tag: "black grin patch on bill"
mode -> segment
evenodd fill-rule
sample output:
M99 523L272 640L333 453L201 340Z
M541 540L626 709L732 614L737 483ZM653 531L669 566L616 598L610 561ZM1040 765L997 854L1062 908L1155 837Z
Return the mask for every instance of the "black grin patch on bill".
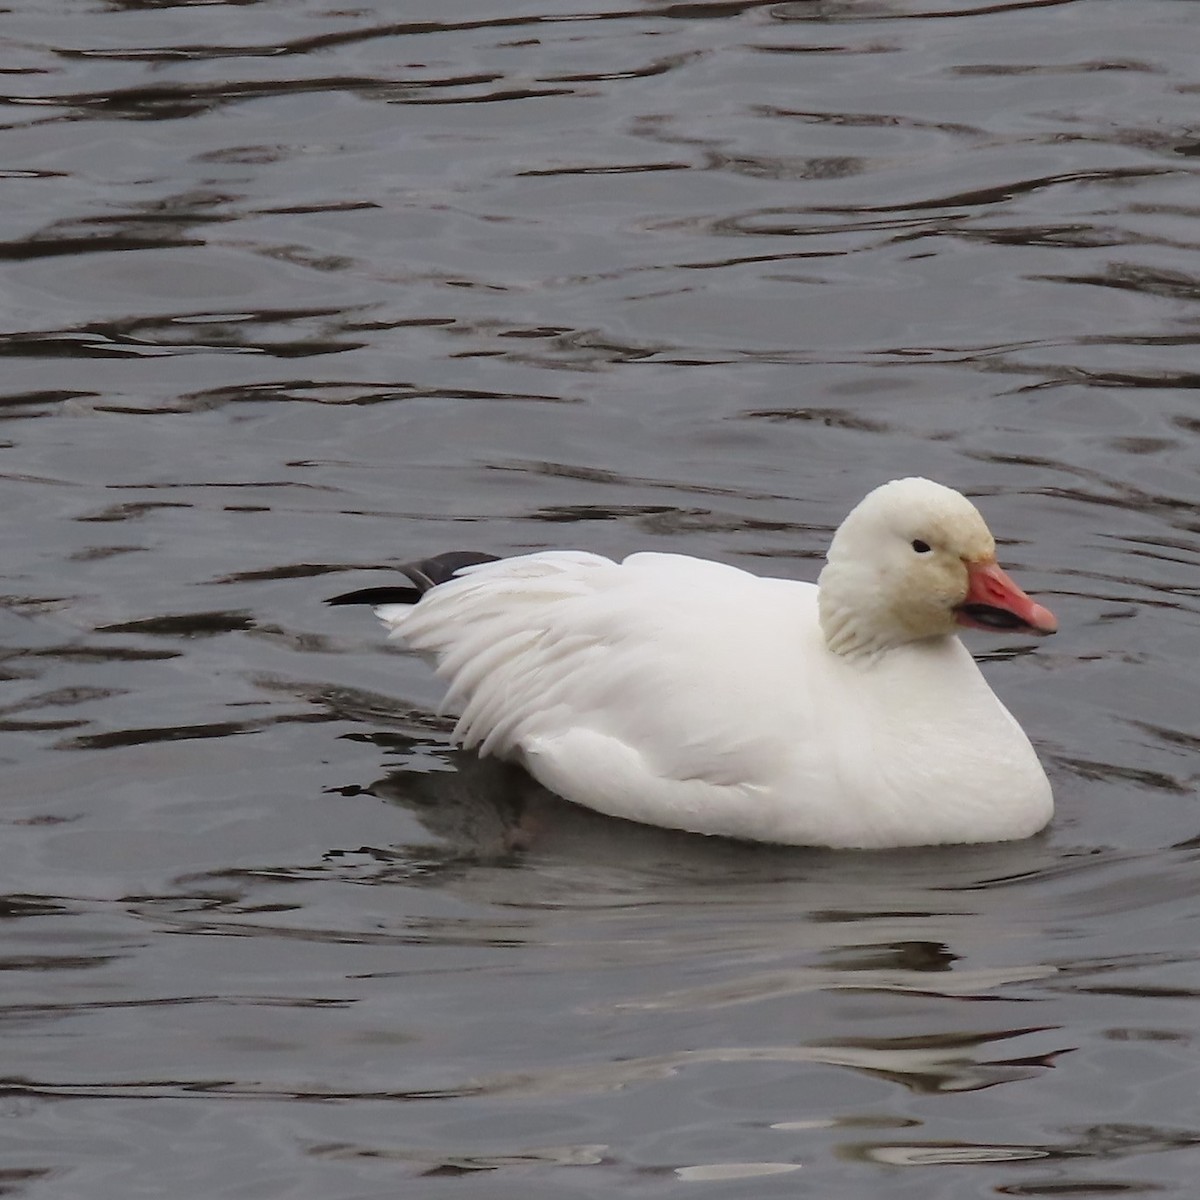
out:
M999 631L1023 631L1038 632L1025 620L1008 610L981 603L971 603L960 606L958 611L980 626Z

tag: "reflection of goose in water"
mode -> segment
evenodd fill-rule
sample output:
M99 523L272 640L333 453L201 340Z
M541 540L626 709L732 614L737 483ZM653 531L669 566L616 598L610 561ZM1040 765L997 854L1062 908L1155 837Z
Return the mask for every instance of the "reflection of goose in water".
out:
M787 881L806 890L794 898L797 910L838 909L837 924L853 910L873 911L878 905L867 898L882 888L885 909L911 899L914 912L959 911L953 893L962 892L966 910L974 911L976 890L1050 871L1073 871L1093 861L1088 853L1072 857L1064 866L1062 846L1002 842L971 847L969 854L949 846L912 847L889 855L884 874L877 855L715 838L608 817L557 797L513 764L463 751L426 745L420 758L428 765L430 749L452 769L416 770L407 765L393 769L359 790L407 810L429 837L377 849L408 878L413 862L424 863L432 880L469 872L483 889L481 871L496 887L496 871L510 879L500 891L542 892L547 885L546 869L561 868L574 889L586 878L602 894L620 893L627 883L640 894L651 878L659 883L658 898L712 900L714 879L723 881L725 899L765 885L774 889ZM533 873L512 868L533 863L545 868ZM900 936L904 921L890 935Z
M653 874L658 866L668 867L672 876L716 871L725 876L743 869L753 877L797 870L797 849L709 838L609 817L569 802L550 792L514 764L454 749L448 753L455 770L415 771L408 768L395 769L365 788L370 794L404 807L418 817L423 828L443 842L433 856L444 862L502 863L528 853L534 857L627 872Z
M1017 839L1042 829L1052 813L1051 789L1028 739L988 686L956 634L960 626L1038 634L1055 631L1054 615L1028 597L997 565L993 538L973 504L949 488L921 479L903 479L875 489L852 511L834 536L818 585L758 577L726 565L670 554L636 554L619 563L585 552L541 552L503 560L476 554L447 555L403 568L413 585L353 591L330 603L368 603L404 644L433 654L463 712L455 732L466 747L518 763L551 791L602 813L665 827L767 842L865 848Z

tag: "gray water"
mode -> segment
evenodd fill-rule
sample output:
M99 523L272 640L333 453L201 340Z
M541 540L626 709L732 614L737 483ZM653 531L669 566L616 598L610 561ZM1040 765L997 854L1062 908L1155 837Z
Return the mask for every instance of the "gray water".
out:
M1200 1157L1199 687L1200 6L1179 0L615 2L440 0L361 4L20 0L0 18L0 505L3 510L0 1194L40 1200L443 1197L913 1198L1195 1196ZM977 498L1017 579L1057 611L1063 631L1049 643L971 635L993 685L1031 733L1055 785L1059 812L1049 832L1024 844L868 855L745 847L638 828L576 810L454 750L425 664L384 644L368 612L324 609L324 596L383 580L378 568L445 549L671 549L809 579L840 516L878 481L927 473Z

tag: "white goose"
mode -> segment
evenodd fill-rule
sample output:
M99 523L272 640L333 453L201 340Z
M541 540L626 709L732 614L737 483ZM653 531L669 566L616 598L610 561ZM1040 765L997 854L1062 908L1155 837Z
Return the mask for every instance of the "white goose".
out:
M775 843L867 848L1022 839L1041 829L1053 815L1051 788L1027 736L991 690L955 632L959 626L1053 634L1056 618L1022 591L996 563L994 539L976 508L961 493L925 479L907 477L876 488L848 515L833 538L818 585L756 576L731 566L675 554L637 553L619 563L585 551L547 551L505 559L473 553L450 554L402 568L414 586L373 588L336 597L330 604L371 604L394 638L435 657L438 673L450 680L447 702L463 706L455 733L466 747L521 763L543 786L572 801L614 816L681 830Z

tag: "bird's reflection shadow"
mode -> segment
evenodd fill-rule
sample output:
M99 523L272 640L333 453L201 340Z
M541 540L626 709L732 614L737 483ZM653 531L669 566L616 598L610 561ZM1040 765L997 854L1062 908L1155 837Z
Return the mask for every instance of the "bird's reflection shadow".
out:
M523 768L494 759L481 759L472 752L449 748L440 757L448 769L415 771L408 767L393 769L365 789L372 794L411 811L427 831L443 843L448 854L478 862L498 863L531 857L551 857L650 869L656 865L690 863L698 868L716 858L726 865L750 860L762 867L764 859L775 858L786 864L804 850L763 846L654 827L598 813L563 799L539 785Z
M404 766L394 768L362 790L410 811L438 843L435 857L446 867L480 864L518 866L557 861L593 868L670 877L679 882L725 880L768 883L783 879L837 882L839 891L856 883L871 887L882 879L927 891L958 891L1013 882L1060 867L1064 856L1044 836L1013 843L862 851L760 844L655 827L597 813L550 793L519 767L439 743L436 747L425 741L419 757L422 769L414 769L411 751ZM425 843L418 851L428 859L432 847ZM393 847L401 853L419 847Z

